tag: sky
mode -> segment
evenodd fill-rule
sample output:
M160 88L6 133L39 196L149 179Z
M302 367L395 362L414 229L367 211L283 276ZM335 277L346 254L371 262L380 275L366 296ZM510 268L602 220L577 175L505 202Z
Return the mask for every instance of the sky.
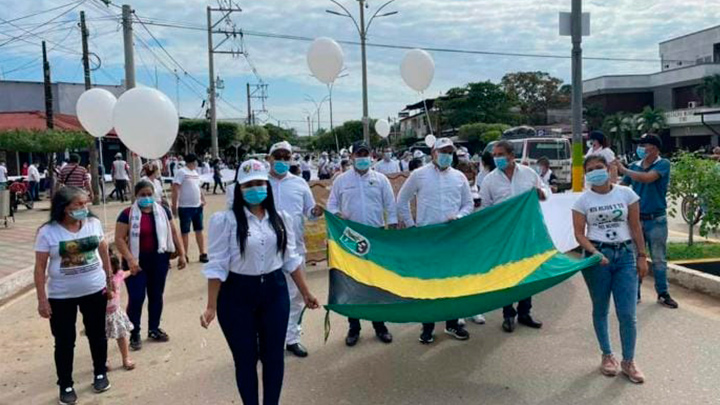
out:
M558 12L570 10L570 0L396 0L382 11L398 11L395 15L374 19L368 34L368 43L413 47L564 56L568 58L550 58L486 55L431 51L435 64L435 78L423 96L432 97L469 82L490 80L497 83L505 73L520 71L544 71L570 82L570 38L558 35ZM232 13L233 24L246 33L242 42L246 56L215 55L215 71L224 83L218 103L218 118L243 119L247 117L246 84L268 83L267 113L257 113L257 123L270 122L297 129L299 135L308 135L307 115L312 115L315 129L318 125L317 104L328 95L327 87L312 76L305 60L310 41L290 39L286 36L309 38L329 37L339 41L358 41L358 33L351 19L325 13L326 9L342 11L329 0L236 0L243 12ZM0 77L4 80L42 81L40 40L47 39L53 81L82 82L81 37L77 24L80 10L86 11L90 33L89 49L102 63L92 74L93 84L120 84L124 77L122 33L118 7L107 7L99 0L0 0ZM596 0L583 2L584 11L591 13L591 36L582 38L585 57L631 58L650 61L583 61L583 75L586 79L602 75L651 73L660 70L658 42L716 25L720 18L720 0ZM139 84L158 88L178 104L181 117L203 117L208 79L207 32L200 29L207 24L206 6L218 4L216 0L135 0L130 4L146 25L134 24L136 76ZM371 118L394 118L407 105L422 100L422 96L404 84L399 67L406 50L367 47L369 109ZM345 75L336 81L333 92L333 124L362 117L362 82L360 46L343 43ZM328 102L320 103L319 122L324 129L330 126ZM339 0L357 18L359 9L357 0ZM366 15L371 16L385 1L369 0ZM240 41L230 41L221 50L238 49ZM190 29L161 26L157 24L179 25ZM259 109L260 102L253 99L253 109ZM41 12L31 18L14 19ZM215 35L216 44L223 36Z

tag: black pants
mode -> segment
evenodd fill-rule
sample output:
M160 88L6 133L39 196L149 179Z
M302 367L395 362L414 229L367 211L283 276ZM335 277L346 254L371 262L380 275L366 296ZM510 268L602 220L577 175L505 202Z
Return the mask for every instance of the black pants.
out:
M503 314L504 318L513 318L517 315L522 317L529 315L532 307L532 296L523 300L519 301L518 306L516 311L513 305L508 305L503 308Z
M115 180L115 190L117 193L117 197L119 201L124 202L126 201L125 196L125 192L127 187L128 181L126 180Z
M352 335L354 333L359 334L361 327L360 320L353 318L349 318L349 331ZM386 333L388 330L384 323L385 322L372 322L373 327L376 333Z
M214 181L213 194L215 194L218 186L220 187L222 193L225 193L225 189L222 182L221 178L217 177L214 177Z
M218 321L230 348L235 363L236 381L241 398L245 405L259 405L257 366L258 359L262 362L263 394L263 405L275 405L279 403L284 373L284 360L285 342L289 313L289 296L285 277L280 269L262 276L245 276L230 272L227 280L223 282L218 295L217 313Z
M302 174L303 179L309 182L311 178L311 172L309 171L303 171Z
M34 201L39 201L39 186L38 182L33 181L29 181L29 190L31 198Z
M54 354L56 369L58 379L57 384L62 388L72 387L74 383L72 378L76 332L76 322L78 307L82 314L86 335L88 339L93 363L94 375L106 374L107 346L105 323L107 299L102 290L96 293L78 298L58 299L49 299L52 312L50 323L55 345Z
M142 271L133 276L129 276L125 281L129 298L128 302L127 311L128 316L134 327L132 334L134 336L140 336L142 310L146 294L148 299L148 331L154 331L159 329L161 317L163 309L163 297L169 266L169 253L160 254L154 252L150 253L141 253L139 259L139 264Z
M423 332L428 332L432 333L433 332L435 327L435 323L423 323ZM457 329L458 327L458 320L456 319L454 320L450 320L446 321L446 328L450 328Z

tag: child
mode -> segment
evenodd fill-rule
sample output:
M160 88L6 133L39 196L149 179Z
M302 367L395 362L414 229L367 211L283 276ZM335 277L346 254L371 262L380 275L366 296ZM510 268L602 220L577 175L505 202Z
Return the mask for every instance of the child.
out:
M122 358L123 366L127 371L135 369L135 365L129 357L129 337L130 333L134 327L130 321L125 311L120 304L121 289L125 279L131 273L121 270L119 258L111 254L111 264L113 272L113 277L112 281L115 288L115 292L112 298L108 300L106 315L106 333L108 339L116 339Z

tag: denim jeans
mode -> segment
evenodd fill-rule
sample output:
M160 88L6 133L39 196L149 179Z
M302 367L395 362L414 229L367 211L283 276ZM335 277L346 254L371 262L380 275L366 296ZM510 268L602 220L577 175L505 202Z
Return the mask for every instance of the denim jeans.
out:
M655 282L655 288L658 295L668 293L667 269L666 254L667 248L668 230L667 217L663 216L650 220L643 220L642 225L644 237L649 249L650 258L652 259L652 269Z
M614 300L616 312L619 323L623 360L633 360L634 357L637 331L636 326L636 315L638 280L634 250L629 247L604 247L599 251L611 262L606 266L599 265L583 270L583 275L588 288L593 305L593 324L602 354L608 355L612 353L608 327L608 316L611 293Z

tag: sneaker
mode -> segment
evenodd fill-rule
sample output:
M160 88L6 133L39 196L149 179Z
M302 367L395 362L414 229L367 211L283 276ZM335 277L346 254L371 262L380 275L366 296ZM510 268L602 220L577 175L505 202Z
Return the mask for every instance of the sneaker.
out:
M139 335L131 335L129 345L132 351L138 351L142 349L142 341Z
M473 316L471 319L473 323L480 325L484 325L486 322L486 320L483 314L480 314Z
M458 325L463 326L467 325L466 324L466 320L464 318L460 318L459 320L458 318Z
M453 337L458 340L465 340L469 339L469 333L461 326L456 327L458 328L447 328L445 329L445 333Z
M106 375L104 374L100 374L96 376L93 382L93 389L96 393L100 393L106 391L111 388L111 385Z
M209 261L207 254L201 254L199 258L199 262L204 263L208 263Z
M64 388L60 388L59 399L59 405L72 405L77 403L77 396L73 388L74 387L68 387Z
M360 336L359 331L351 330L350 329L346 338L345 342L348 347L352 347L356 345L358 343Z
M637 384L641 384L645 382L645 377L643 373L637 367L633 361L622 361L621 365L622 373L625 374L630 381Z
M601 363L600 370L603 375L613 377L619 374L620 365L617 360L613 354L603 355Z
M677 309L678 308L678 304L674 299L673 300L669 294L670 293L665 293L658 296L658 303L659 303L666 307L673 309Z
M158 328L157 330L149 331L148 334L148 338L157 342L168 342L169 340L169 336L163 330Z
M425 344L430 344L434 342L434 337L432 332L427 331L423 331L421 334L419 339L420 343Z

